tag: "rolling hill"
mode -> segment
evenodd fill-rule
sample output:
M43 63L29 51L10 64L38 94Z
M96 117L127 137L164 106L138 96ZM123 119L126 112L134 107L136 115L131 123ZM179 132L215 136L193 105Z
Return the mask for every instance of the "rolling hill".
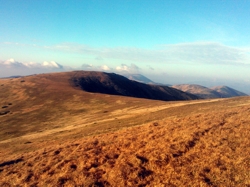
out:
M247 94L241 92L229 87L225 86L221 86L210 88L205 87L200 85L192 84L179 84L181 85L176 85L170 86L177 89L178 89L182 91L196 95L202 98L208 99L209 98L225 98L241 96L246 96Z
M222 98L226 98L240 96L246 96L248 95L244 93L229 87L225 86L215 86L217 87L212 87L211 89L219 93Z
M170 87L172 87L183 91L186 92L194 94L202 98L220 98L220 94L213 90L200 85L191 84L193 85L187 84L182 84L178 85L174 85Z
M74 85L83 77L82 72L44 74L8 79L0 79L0 112L10 111L0 117L0 186L63 186L67 187L76 186L122 186L170 186L174 187L199 186L207 187L211 186L226 187L224 186L246 187L250 185L250 145L250 97L240 97L225 99L171 101L164 101L89 92L83 91L81 87ZM109 75L101 74L100 80L108 80Z
M95 72L81 71L77 71L71 79L74 86L79 87L85 91L99 93L128 96L132 97L143 98L168 101L175 100L181 100L200 99L197 96L177 90L178 89L171 88L166 86L152 85L141 83L134 81L128 79L123 76L113 73Z

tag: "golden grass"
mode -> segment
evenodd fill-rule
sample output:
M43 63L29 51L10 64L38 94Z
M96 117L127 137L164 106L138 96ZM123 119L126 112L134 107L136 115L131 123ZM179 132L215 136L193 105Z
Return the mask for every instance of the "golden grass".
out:
M20 79L6 80L0 80L4 87L11 83L11 87L4 88L6 96L1 91L0 96L2 105L12 102L8 109L13 113L0 116L0 142L0 186L158 186L216 186L221 187L230 186L250 186L250 98L246 97L218 100L206 100L182 102L165 102L106 95L86 93L76 89L72 89L66 80L68 75L61 73L52 75L48 74L24 78L26 86L19 84ZM44 83L48 85L43 92L39 91ZM12 98L9 93L14 91L10 88L18 89Z

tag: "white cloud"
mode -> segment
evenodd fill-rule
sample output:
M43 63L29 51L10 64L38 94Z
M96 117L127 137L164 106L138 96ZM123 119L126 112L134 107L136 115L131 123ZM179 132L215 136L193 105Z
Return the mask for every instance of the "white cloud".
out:
M19 62L15 60L12 58L4 61L0 61L0 63L3 67L8 68L42 68L59 69L63 69L63 66L58 63L54 61L49 61L51 62L45 61L43 63L29 62Z
M81 69L88 71L110 71L114 70L110 67L106 65L96 66L95 66L91 64L82 64Z
M35 48L44 49L52 51L57 51L65 53L76 53L84 55L89 59L89 57L96 61L92 63L97 63L99 60L99 63L105 59L106 63L109 60L121 61L127 63L145 63L158 64L201 64L230 64L239 65L250 64L250 47L234 47L225 45L220 43L212 42L194 42L192 43L183 43L167 45L162 45L152 49L148 49L131 47L91 47L91 46L74 43L63 43L55 45L49 46L35 46ZM16 45L12 43L10 44L4 44L7 45Z
M139 73L140 68L134 64L132 64L129 66L125 64L121 64L121 65L116 67L116 71L124 73Z
M57 68L62 69L63 67L63 66L54 61L49 61L51 62L44 61L41 65L43 66L41 67L50 68Z
M79 53L85 55L92 55L96 60L111 59L123 60L130 61L134 63L140 62L159 63L187 63L185 64L192 63L219 64L250 64L250 48L236 47L227 46L219 43L213 42L195 42L191 43L184 43L168 45L162 45L157 48L153 49L132 48L126 47L116 47L112 48L106 47L92 47L85 45L76 44L70 43L65 43L53 46L48 46L45 48L52 50L57 50L72 53Z
M1 61L0 59L0 77L10 76L15 75L26 75L38 73L42 73L58 71L70 70L70 68L66 68L54 61L49 61L51 62L45 61L43 63L29 62L18 62L12 58L7 60Z
M12 68L14 67L17 68L21 68L26 66L22 63L17 61L12 58L4 61L0 61L0 63L3 67L4 66L8 68Z
M110 71L111 69L106 65L102 65L101 68L102 70L106 71Z
M41 64L34 62L25 62L23 63L26 67L31 68L37 68L41 67Z
M32 46L25 44L19 44L17 46L23 46L49 50L54 52L57 51L65 53L76 53L81 54L94 59L96 63L104 60L104 58L107 63L109 59L110 60L121 61L127 63L149 63L160 64L195 64L193 63L202 64L228 64L241 65L250 64L250 47L234 47L215 42L210 42L202 41L204 42L181 43L177 44L165 45L158 46L152 49L148 49L131 47L94 47L82 44L72 43L63 43L55 45L49 46L38 46L40 45ZM15 46L18 44L6 42L2 45L11 45Z
M117 66L116 69L118 71L128 71L128 67L124 64L120 65L122 66Z
M247 48L242 48L232 47L213 42L198 42L194 43L186 43L173 45L169 45L163 46L165 48L160 52L166 55L171 56L173 60L181 62L203 63L210 64L249 64L249 58L250 60L248 53L250 50Z
M92 71L97 68L91 64L82 64L81 67L82 70L91 71Z
M249 77L249 73L247 72L250 66L250 48L246 47L235 47L224 45L220 43L210 42L194 42L192 43L184 43L168 45L162 45L153 49L149 49L126 47L93 47L85 45L70 43L66 43L50 46L35 46L41 50L49 50L49 52L55 52L55 56L58 54L65 53L68 59L65 58L64 63L71 62L76 64L83 60L84 64L80 68L80 69L92 71L111 71L121 73L140 73L144 74L147 73L153 76L159 75L163 72L167 72L168 76L160 76L164 77L164 81L169 81L169 78L175 76L180 78L179 80L185 80L191 77L193 79L191 80L210 77L225 78L231 78L239 80L246 79ZM28 69L32 72L35 68L40 71L60 70L60 65L52 61L46 61L42 63L30 62L19 62L13 59L2 61L0 61L0 77L4 71L4 70L13 68L18 69ZM70 55L77 53L79 58L73 58L79 61L73 62ZM13 43L3 45L17 45ZM144 69L140 69L137 65L138 65Z

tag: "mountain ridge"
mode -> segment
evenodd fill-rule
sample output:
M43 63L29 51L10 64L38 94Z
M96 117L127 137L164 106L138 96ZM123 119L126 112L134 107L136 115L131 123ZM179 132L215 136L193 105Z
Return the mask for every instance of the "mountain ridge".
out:
M75 86L80 88L85 91L91 92L95 92L107 94L118 95L128 96L140 98L145 98L149 99L169 101L174 100L182 100L199 99L199 97L188 93L183 92L179 90L165 86L152 85L141 83L136 81L130 80L124 76L113 73L96 72L92 71L91 72L85 71L74 71L77 73L71 79L71 83Z
M214 86L216 87L212 87L211 89L219 93L220 95L221 93L221 97L225 98L237 96L247 96L247 94L239 91L233 88L226 86Z
M9 111L6 115L0 115L0 186L125 186L237 186L249 186L249 178L249 154L250 126L245 124L250 124L250 97L241 97L229 99L214 99L167 102L163 101L87 92L81 90L80 86L73 85L72 78L79 78L82 74L78 72L69 72L66 73L42 74L11 79L0 79L0 114ZM101 81L107 81L106 77L100 76Z
M218 86L210 88L207 88L207 87L195 84L180 84L178 85L174 85L170 87L172 87L183 91L189 93L193 94L205 99L216 98L225 98L241 96L246 96L248 95L244 93L234 89L227 86Z

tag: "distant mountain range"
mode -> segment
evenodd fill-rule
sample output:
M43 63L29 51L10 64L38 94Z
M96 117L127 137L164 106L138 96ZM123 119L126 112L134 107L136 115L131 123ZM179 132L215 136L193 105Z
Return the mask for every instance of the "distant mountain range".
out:
M157 84L155 82L144 76L140 74L124 74L122 75L128 78L128 79L143 83L148 84Z
M225 86L215 86L217 87L213 87L210 89L214 90L219 93L221 97L225 98L229 97L242 96L246 96L248 95L244 93L229 87Z
M16 75L16 76L3 77L0 77L0 79L5 79L14 78L18 78L23 76Z
M75 86L79 87L83 90L90 92L103 93L107 94L129 96L134 97L151 99L168 101L173 100L183 100L198 99L225 98L241 96L247 96L247 94L234 89L227 86L219 86L208 88L207 87L195 84L186 84L172 85L166 84L156 83L148 78L140 74L130 74L120 75L113 73L109 73L90 71L76 71L75 76L71 79L71 83ZM17 78L22 76L11 76L6 78Z
M169 87L150 84L146 84L131 80L123 76L113 73L109 73L89 71L76 71L75 75L71 78L71 82L75 87L79 87L83 90L89 92L101 93L115 95L120 95L133 97L150 99L159 100L169 101L182 100L188 100L199 99L199 97L195 95L188 93Z
M143 83L148 84L152 84L164 86L172 86L169 84L157 83L151 80L143 75L139 74L122 74L122 76L124 76L131 80L132 80Z
M192 84L182 84L178 85L174 85L170 87L174 88L179 89L179 90L196 95L202 98L208 99L209 98L226 98L240 96L244 96L248 95L244 93L236 90L232 88L225 86L220 86L209 88L200 85Z
M190 93L195 95L201 98L207 99L212 98L226 98L240 96L244 96L248 95L244 93L234 89L227 86L219 86L208 88L207 87L195 84L184 84L174 85L157 83L140 74L125 74L124 77L125 75L128 79L143 83L147 84L151 84L167 86L174 88L175 88L184 92Z

